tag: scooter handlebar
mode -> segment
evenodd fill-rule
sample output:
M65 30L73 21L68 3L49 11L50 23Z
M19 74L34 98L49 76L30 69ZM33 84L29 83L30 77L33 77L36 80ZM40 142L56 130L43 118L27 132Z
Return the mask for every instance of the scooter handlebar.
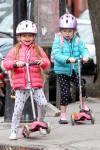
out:
M88 61L88 63L93 61L93 59L91 57ZM67 60L66 63L71 63L70 60ZM84 62L84 61L81 57L80 62ZM75 63L79 61L77 60L75 60Z
M30 67L31 66L38 65L38 61L34 61L36 62L32 62L28 63ZM19 68L16 63L15 65L14 63L13 67L15 68ZM27 63L24 63L24 65L22 67L26 66Z

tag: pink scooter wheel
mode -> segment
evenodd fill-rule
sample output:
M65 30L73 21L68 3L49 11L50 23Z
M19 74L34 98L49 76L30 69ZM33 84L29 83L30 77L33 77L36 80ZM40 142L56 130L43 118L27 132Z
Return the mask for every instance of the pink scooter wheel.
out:
M29 127L28 125L24 125L23 132L24 137L28 138L30 134Z
M71 116L71 123L73 127L75 123L75 118L73 113Z
M95 122L95 117L93 113L90 114L91 118L91 123L94 124Z

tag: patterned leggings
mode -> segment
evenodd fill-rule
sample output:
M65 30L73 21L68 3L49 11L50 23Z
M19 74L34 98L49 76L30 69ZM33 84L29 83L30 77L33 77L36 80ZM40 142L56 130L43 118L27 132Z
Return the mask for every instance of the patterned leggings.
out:
M12 119L11 132L15 132L16 133L18 132L18 128L20 123L20 119L22 114L22 112L24 108L25 103L29 97L30 95L30 91L27 89L19 89L17 90L16 91L16 98L15 102L14 111ZM38 109L38 121L43 121L43 120L45 116L47 104L47 100L46 99L42 88L38 89L33 89L33 99L36 101Z
M61 96L60 105L64 106L68 105L68 102L70 98L70 81L74 84L78 92L79 90L79 79L78 74L77 76L74 72L71 77L70 77L66 75L61 74L57 75L58 81L60 86L60 90ZM82 97L86 96L86 90L85 85L83 80L81 79L82 93Z

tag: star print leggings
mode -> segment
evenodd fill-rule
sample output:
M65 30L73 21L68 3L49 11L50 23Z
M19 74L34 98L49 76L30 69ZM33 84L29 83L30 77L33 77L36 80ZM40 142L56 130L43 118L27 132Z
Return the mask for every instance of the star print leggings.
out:
M14 111L12 119L11 132L19 133L18 132L18 128L20 123L20 119L22 114L22 112L24 108L25 103L29 97L30 95L30 91L27 89L20 89L16 90L16 98L15 102ZM38 110L38 121L43 121L45 116L47 104L47 100L46 99L42 88L38 89L33 89L33 99L36 101Z
M65 106L69 105L68 104L68 102L70 98L70 82L72 82L75 86L78 92L79 90L79 79L78 74L77 76L74 72L71 77L70 77L66 75L61 74L57 75L58 81L60 86L60 90L61 96L60 105ZM82 97L86 96L86 88L83 80L81 79L82 93Z

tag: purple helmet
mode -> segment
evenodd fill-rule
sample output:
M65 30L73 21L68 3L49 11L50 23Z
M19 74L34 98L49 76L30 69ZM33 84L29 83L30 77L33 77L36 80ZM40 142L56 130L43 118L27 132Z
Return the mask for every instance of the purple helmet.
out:
M64 14L64 15L60 17L58 24L58 27L61 28L77 28L77 21L75 17L71 14Z

